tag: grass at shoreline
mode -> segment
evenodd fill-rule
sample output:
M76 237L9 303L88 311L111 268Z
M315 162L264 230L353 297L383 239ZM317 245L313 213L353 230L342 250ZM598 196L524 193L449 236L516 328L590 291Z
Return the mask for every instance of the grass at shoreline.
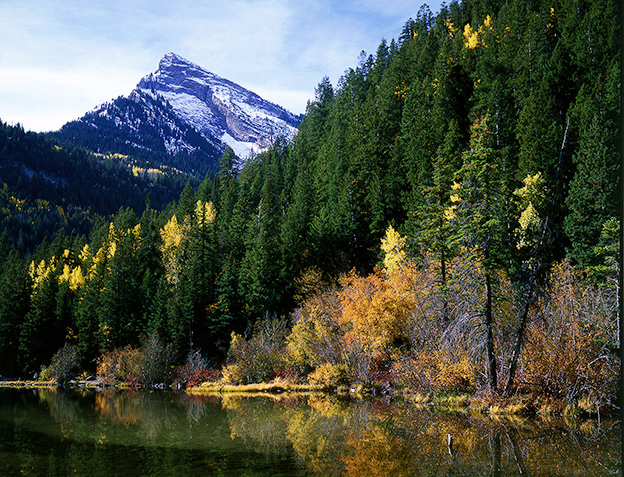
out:
M69 387L92 388L94 389L103 387L101 383L97 381L76 381L64 384L61 384L55 381L16 380L8 380L6 381L0 381L0 388L11 388L15 389L26 388L55 388L67 386ZM126 385L122 384L116 387L121 389L129 387Z
M510 397L473 395L466 393L435 391L426 393L405 391L385 396L404 399L417 406L427 407L447 411L484 415L493 418L504 416L522 417L557 416L592 418L615 413L615 409L602 406L582 398L571 404L562 399L554 399L531 395L515 395ZM349 395L356 398L372 397L370 393L363 394L351 388L332 389L316 384L298 384L279 380L274 382L242 385L217 382L205 382L196 386L186 388L186 393L193 395L241 395L250 397L259 396L276 396L282 394L304 394ZM55 388L65 386L86 389L100 389L105 388L121 390L138 389L124 382L114 385L105 385L98 381L77 381L61 385L54 381L14 380L12 381L0 381L0 388L28 389L47 388ZM144 389L174 389L173 386L156 385Z
M493 419L504 416L515 417L547 417L556 416L590 418L598 418L602 415L608 415L619 414L619 410L614 406L601 405L587 397L582 397L577 401L570 403L565 399L558 399L528 394L519 394L510 396L472 395L466 393L446 392L437 391L428 393L414 393L404 394L405 398L416 405L425 406L456 412L464 412L474 414L486 415Z
M13 380L9 381L0 381L0 387L11 388L42 388L59 387L58 383L54 381L44 381L22 380Z
M231 393L318 393L327 392L327 388L319 385L300 384L278 381L273 382L242 385L231 384L227 384L219 382L206 382L194 387L190 387L186 389L187 393L192 394Z

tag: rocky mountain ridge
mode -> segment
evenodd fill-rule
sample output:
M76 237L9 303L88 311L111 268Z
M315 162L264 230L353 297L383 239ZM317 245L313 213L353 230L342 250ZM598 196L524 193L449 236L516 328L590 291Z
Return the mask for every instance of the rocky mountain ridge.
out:
M234 150L243 159L251 152L258 152L268 147L277 136L292 138L301 119L281 107L265 100L256 94L232 82L206 70L174 53L169 52L162 58L156 73L147 75L138 83L138 89L153 95L160 95L170 103L177 115L202 133L218 138Z
M227 146L231 147L242 162L266 148L278 137L293 138L301 118L266 100L239 85L206 70L174 53L169 52L160 60L158 69L142 78L131 93L100 105L77 120L69 122L50 136L97 152L128 154L149 161L155 161L200 176L218 170L218 160Z

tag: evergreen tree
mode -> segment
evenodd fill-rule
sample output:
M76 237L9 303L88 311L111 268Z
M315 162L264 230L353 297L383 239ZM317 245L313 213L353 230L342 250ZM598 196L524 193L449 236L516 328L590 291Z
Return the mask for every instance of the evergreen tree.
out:
M492 146L492 137L488 122L489 118L486 116L476 121L473 127L470 148L463 156L464 164L459 173L460 182L454 187L454 193L450 200L456 204L453 211L456 230L453 240L464 247L480 265L482 269L484 284L484 303L482 307L485 331L484 346L486 353L488 387L492 391L497 391L497 362L494 347L494 329L493 302L494 296L492 272L506 262L505 256L508 251L504 246L502 234L504 219L501 208L505 201L501 194L501 180L498 175L496 153Z
M598 242L603 225L608 219L615 216L618 202L617 195L617 188L620 164L620 157L612 143L609 145L608 137L600 114L596 114L587 129L582 131L579 146L575 158L577 169L574 177L570 184L570 191L566 201L571 212L565 217L565 228L568 236L571 240L571 246L570 255L578 264L584 267L597 264L593 249Z
M144 274L143 264L138 263L136 255L142 238L139 224L128 230L119 230L111 227L111 246L115 249L110 258L107 272L103 280L103 289L101 293L99 316L99 324L103 349L109 350L129 344L133 346L139 346L141 337L145 332L144 313L145 298L141 293Z
M19 346L19 363L22 370L29 374L38 373L43 365L47 365L55 352L64 344L67 329L57 320L56 311L56 298L59 286L57 276L54 269L48 264L40 265L36 271L35 286L32 295L29 310L20 329Z
M0 376L16 377L20 375L22 368L18 362L21 328L29 311L31 288L31 281L24 263L14 250L3 256L0 277Z
M242 262L240 273L244 296L249 307L250 316L254 318L275 317L281 310L282 288L280 282L281 269L279 239L280 222L278 212L278 203L271 178L267 178L263 188L262 197L259 203L256 217L249 223L245 256Z

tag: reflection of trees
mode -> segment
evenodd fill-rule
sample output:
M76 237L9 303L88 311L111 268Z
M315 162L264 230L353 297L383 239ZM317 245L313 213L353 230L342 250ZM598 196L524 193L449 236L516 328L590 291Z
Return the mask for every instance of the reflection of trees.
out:
M49 408L50 414L55 421L64 429L73 424L79 411L79 403L77 399L72 399L69 394L69 393L62 389L52 388L43 388L38 391L38 395L41 402L45 402Z
M310 407L303 407L297 408L291 417L288 427L288 438L294 449L297 456L308 472L312 472L316 474L329 476L342 474L343 468L341 456L345 431L346 413L347 407L333 398L316 396L309 399Z
M183 394L181 393L176 395L176 399L175 400L177 404L186 409L187 420L190 422L198 422L205 416L208 403L215 405L218 403L218 398L211 396L202 396L191 394Z
M589 475L594 468L617 474L621 463L621 440L618 423L570 418L528 419L437 412L409 404L378 400L353 400L331 396L292 397L286 394L279 397L220 396L189 396L184 394L154 393L101 392L86 400L79 399L75 393L53 389L38 391L38 397L27 396L45 405L20 409L16 403L10 446L16 450L16 465L0 467L0 475L15 475L15 469L30 473L48 460L48 450L56 456L51 474L64 474L69 467L87 476L93 468L105 469L111 459L127 460L129 465L141 465L144 473L162 473L163 467L173 472L200 468L211 472L215 469L255 469L259 455L265 470L292 475L423 475ZM139 452L141 457L131 464L127 452ZM452 455L448 449L448 434L453 438ZM62 431L58 441L54 441L59 425Z
M591 421L576 424L562 420L529 420L446 414L427 410L418 410L407 404L390 404L378 401L348 401L326 396L308 397L307 406L286 407L268 400L233 399L227 405L231 433L245 442L268 453L283 453L290 445L307 473L317 475L448 475L511 475L518 474L581 475L591 468L619 469L619 447L607 442L612 438L620 442L617 426L610 430ZM453 454L448 454L448 434L453 437Z
M100 418L112 424L127 426L136 423L139 427L139 436L149 440L154 440L172 425L170 414L166 412L167 402L167 396L161 393L129 392L118 392L105 390L95 395L95 409Z
M290 448L287 439L287 429L290 416L290 410L288 406L281 406L268 399L253 399L230 397L222 402L228 412L231 439L240 438L246 447L254 449L268 455L284 455Z
M406 466L406 462L410 462L412 453L410 442L393 433L387 428L373 424L363 433L348 433L345 440L346 448L342 458L345 464L345 476L385 476L390 475L394 476L413 475L414 471L413 467L409 465Z
M138 404L139 396L135 393L129 392L119 393L113 390L105 390L98 392L95 396L95 410L101 419L112 424L128 426L130 423L134 423L141 418L141 410Z

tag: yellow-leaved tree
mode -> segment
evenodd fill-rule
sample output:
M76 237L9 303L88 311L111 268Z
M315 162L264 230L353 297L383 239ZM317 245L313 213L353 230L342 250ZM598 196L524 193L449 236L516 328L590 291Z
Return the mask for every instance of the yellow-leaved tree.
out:
M181 247L183 240L187 235L189 225L186 221L181 225L174 214L169 221L164 225L160 232L162 241L161 250L166 279L170 286L176 286L180 277L181 269L180 257Z
M203 202L202 200L198 200L196 204L195 215L197 220L197 224L199 228L204 228L206 225L214 223L216 216L216 212L212 201L208 202Z
M532 176L528 175L523 180L524 186L514 191L514 195L518 197L522 211L519 218L519 226L516 232L518 239L517 248L530 247L537 245L541 237L542 212L546 202L547 188L540 172Z
M389 226L384 237L381 242L381 248L384 253L384 266L386 270L391 271L403 268L407 261L407 255L405 249L407 241L406 237L401 236L392 226Z

